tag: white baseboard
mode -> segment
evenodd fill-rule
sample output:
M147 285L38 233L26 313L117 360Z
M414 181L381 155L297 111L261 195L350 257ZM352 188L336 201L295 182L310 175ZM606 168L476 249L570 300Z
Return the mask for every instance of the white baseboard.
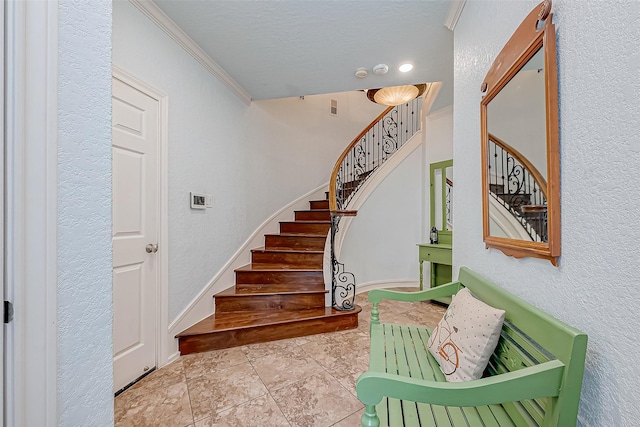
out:
M252 249L264 246L264 234L278 234L280 221L292 220L294 210L305 210L309 208L308 200L321 200L325 198L325 192L328 187L328 182L303 195L282 208L262 223L252 234L231 258L218 272L202 290L168 327L168 348L165 354L178 354L178 342L175 335L214 313L215 309L213 296L235 285L235 275L234 270L249 263Z
M363 293L368 292L375 289L387 289L405 287L412 287L419 288L419 280L395 279L397 280L389 280L373 281L364 283L356 286L356 295Z

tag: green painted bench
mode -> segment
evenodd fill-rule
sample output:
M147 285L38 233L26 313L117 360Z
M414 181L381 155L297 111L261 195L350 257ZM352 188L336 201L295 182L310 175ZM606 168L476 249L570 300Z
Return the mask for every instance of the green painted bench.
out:
M586 335L503 290L465 267L461 267L457 281L424 291L409 293L375 289L368 294L373 305L371 319L371 338L369 370L360 376L356 386L358 398L366 406L361 425L366 427L435 426L533 426L564 427L575 426L580 396L587 342ZM491 306L505 310L505 321L497 347L482 378L465 382L446 382L435 359L429 354L427 343L432 329L421 326L409 326L380 323L378 305L382 298L410 302L430 300L452 295L465 286L478 298Z

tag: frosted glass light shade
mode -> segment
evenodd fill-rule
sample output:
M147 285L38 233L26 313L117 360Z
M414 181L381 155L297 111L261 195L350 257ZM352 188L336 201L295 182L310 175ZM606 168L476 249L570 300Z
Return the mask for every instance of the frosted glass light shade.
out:
M416 98L422 94L426 87L425 83L418 85L408 85L388 87L377 89L372 89L367 92L367 97L372 101L379 104L390 106L397 106L408 102Z

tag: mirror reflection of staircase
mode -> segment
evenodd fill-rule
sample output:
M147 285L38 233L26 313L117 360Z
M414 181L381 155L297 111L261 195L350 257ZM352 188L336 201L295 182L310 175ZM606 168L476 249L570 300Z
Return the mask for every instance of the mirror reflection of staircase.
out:
M502 215L510 215L513 221L521 226L530 240L537 242L547 242L548 238L547 223L547 200L546 196L547 184L543 175L528 159L512 146L494 135L489 134L488 166L489 170L488 186L490 196L507 212ZM514 238L515 236L508 235L508 237ZM506 233L504 227L502 231Z
M235 286L215 296L215 313L177 335L181 355L249 344L355 328L358 324L359 307L350 311L339 311L325 306L325 287L323 275L323 253L330 224L328 200L309 201L310 210L296 211L294 221L280 222L280 234L265 234L265 246L251 251L251 263L235 271Z

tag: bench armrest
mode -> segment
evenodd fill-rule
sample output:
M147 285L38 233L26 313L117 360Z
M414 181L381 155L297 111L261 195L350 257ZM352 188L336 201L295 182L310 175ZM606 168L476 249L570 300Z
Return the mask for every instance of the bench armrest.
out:
M379 324L379 313L378 304L383 299L387 299L408 302L414 302L425 301L450 296L458 292L463 286L460 282L451 282L427 290L416 292L404 292L380 289L370 291L368 297L369 300L373 305L371 313L371 324Z
M367 405L377 405L385 396L405 400L447 406L479 406L551 396L558 396L562 379L564 364L556 359L544 363L519 370L476 380L464 382L438 382L373 371L366 372L359 377L356 385L357 395L360 401Z
M461 282L453 282L442 285L427 290L415 292L404 292L380 289L370 291L368 297L369 301L375 304L379 303L383 299L387 299L399 301L412 302L424 301L453 295L459 291L462 287Z

